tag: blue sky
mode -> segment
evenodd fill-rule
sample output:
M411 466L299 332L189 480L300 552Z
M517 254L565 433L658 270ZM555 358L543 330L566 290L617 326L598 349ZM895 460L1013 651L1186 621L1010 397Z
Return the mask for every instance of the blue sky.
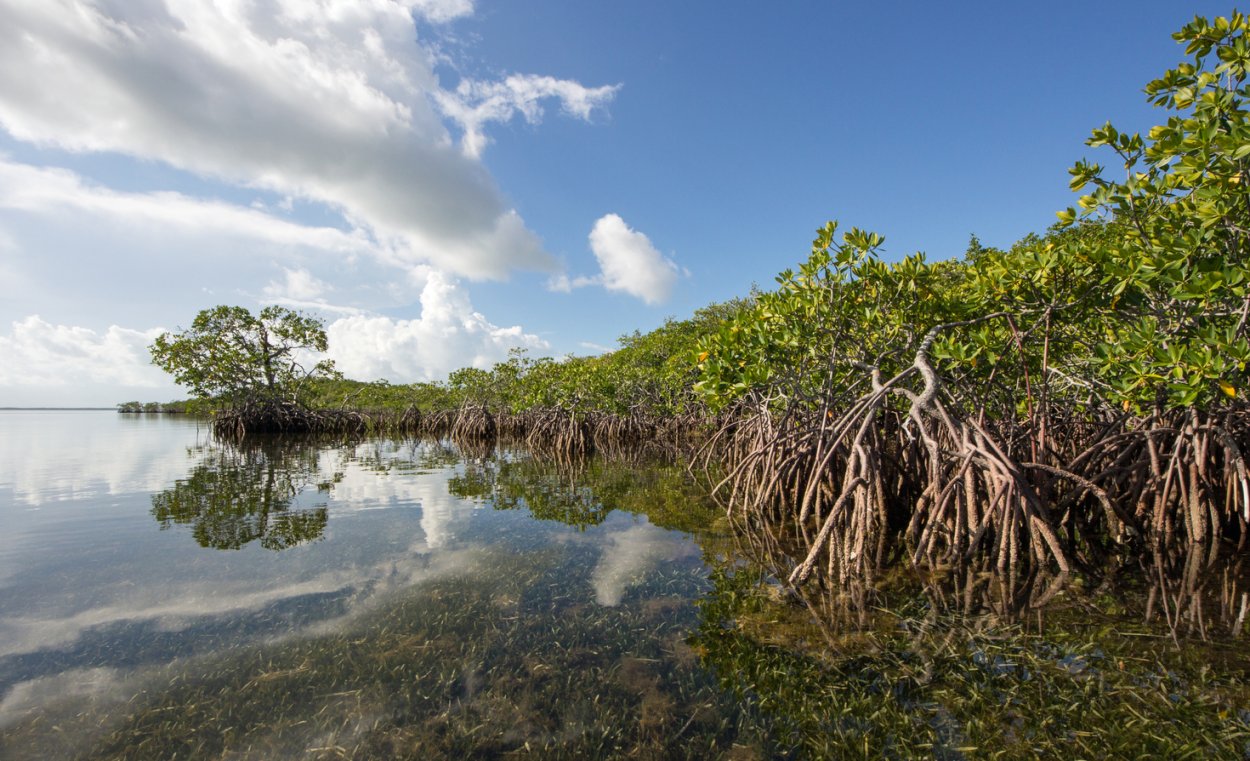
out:
M515 345L556 356L612 346L617 336L749 291L806 256L814 229L830 218L885 234L888 258L922 250L934 259L960 255L971 233L996 246L1045 228L1072 199L1065 181L1090 129L1110 119L1123 129L1145 129L1161 119L1140 94L1145 83L1184 57L1170 35L1194 14L1219 15L1232 9L1202 2L978 3L505 2L485 0L0 0L0 405L97 404L181 396L146 360L146 343L212 304L285 304L317 312L329 325L332 356L350 377L404 381L440 378L458 365L490 366Z

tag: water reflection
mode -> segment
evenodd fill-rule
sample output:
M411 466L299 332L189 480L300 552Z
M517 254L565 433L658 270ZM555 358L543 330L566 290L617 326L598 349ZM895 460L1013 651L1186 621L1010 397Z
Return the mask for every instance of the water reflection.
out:
M253 541L270 550L281 550L321 538L327 525L328 511L325 503L307 507L297 504L310 486L325 496L342 477L342 473L323 473L320 468L319 448L307 443L250 439L238 445L218 443L199 447L199 462L188 476L177 480L173 487L152 496L152 514L164 530L176 525L188 525L200 547L236 550Z
M1175 641L1191 638L1208 639L1239 638L1244 631L1250 599L1250 580L1244 558L1238 553L1222 554L1219 542L1206 545L1192 544L1167 550L1157 550L1137 564L1122 586L1126 591L1123 596L1141 598L1140 591L1134 596L1144 578L1147 588L1143 614L1147 623L1165 625Z
M705 587L701 566L667 567L648 580L649 592L629 606L605 608L590 604L567 580L575 578L594 547L574 544L571 552L523 554L500 549L469 570L395 591L347 623L284 642L259 642L128 673L80 670L83 683L69 694L53 695L67 681L60 675L21 691L27 701L51 697L41 716L55 717L61 732L42 732L39 719L16 720L0 736L0 754L7 758L82 756L93 758L157 757L352 758L427 758L494 757L510 754L540 758L602 758L629 755L652 758L707 758L726 753L743 737L736 726L737 709L702 670L684 639L696 616L689 600Z
M378 758L486 756L695 758L844 757L940 758L1181 756L1231 757L1250 736L1242 633L1247 602L1241 569L1200 548L1059 589L1046 577L1010 580L977 568L951 568L923 578L903 567L845 586L813 582L793 590L776 583L794 565L787 539L766 525L729 535L678 465L634 458L562 460L485 449L465 454L439 441L373 440L241 447L180 441L181 472L159 487L113 503L68 501L63 507L86 529L75 535L62 524L26 534L0 590L0 757Z
M627 591L664 563L698 556L699 548L687 538L666 529L676 528L706 534L716 514L713 507L694 489L679 466L661 459L613 458L546 458L514 451L501 456L482 456L466 462L462 472L448 481L448 489L459 497L490 505L499 510L526 510L536 518L559 522L583 530L603 523L608 516L619 510L647 516L647 522L607 531L599 542L603 549L590 572L597 604L610 607L620 605Z
M213 756L320 757L341 746L369 757L403 757L411 747L434 748L451 755L488 750L609 756L626 747L661 756L693 757L730 748L723 717L736 715L684 643L706 575L699 546L685 536L614 508L653 504L660 522L693 521L694 508L678 509L676 471L647 474L622 466L584 464L565 471L514 452L485 452L469 463L445 443L380 440L235 446L187 439L174 447L184 469L157 488L106 502L69 500L41 516L4 559L14 571L0 586L0 758ZM528 505L584 505L586 510L550 509L568 521L532 519ZM465 485L483 473L492 474L471 497ZM186 550L191 542L231 552ZM531 475L543 482L530 489L520 482Z
M607 532L603 542L603 549L592 571L591 580L597 603L604 606L619 606L627 590L647 579L658 566L674 560L695 556L698 550L686 539L649 523L641 523L621 530Z
M544 520L553 520L582 529L602 523L612 509L604 502L612 498L606 486L603 467L599 467L592 471L586 460L544 460L527 455L515 455L502 457L482 456L466 461L464 472L449 482L449 490L458 497L489 503L498 510L528 509L535 517ZM616 472L609 468L608 473Z
M1054 595L1046 608L1004 617L988 611L970 616L957 612L965 599L1002 599L990 577L973 578L971 588L948 578L933 584L906 577L880 578L875 589L842 595L789 590L755 566L735 562L713 571L714 590L701 601L702 621L690 642L724 687L745 701L759 700L761 733L781 744L774 752L812 758L873 757L906 758L1109 758L1242 757L1250 737L1250 689L1241 646L1230 641L1186 642L1181 650L1167 634L1143 624L1140 610L1126 618L1097 596Z
M824 572L795 587L785 583L801 554L802 537L787 536L785 525L755 519L735 525L734 556L713 571L713 591L700 602L702 622L691 642L727 690L769 706L761 718L774 737L790 738L785 751L812 757L842 757L848 748L869 748L886 757L989 758L988 748L1008 758L1131 757L1243 757L1250 737L1250 676L1242 639L1248 602L1246 569L1231 545L1193 545L1133 558L1110 558L1108 564L1071 577L1038 573L1017 579L982 565L947 566L923 572L898 563L871 576L834 584Z
M208 432L199 430L195 421L179 416L120 415L112 411L64 412L0 410L0 500L7 491L15 504L35 508L58 503L157 490L167 487L174 479L186 473L186 445L207 441Z
M427 550L453 545L468 513L461 484L475 469L456 475L461 456L456 449L440 441L376 439L352 442L253 437L241 442L210 441L187 449L194 462L191 472L151 497L151 513L163 529L186 526L201 547L237 550L253 542L268 550L284 550L321 539L328 531L331 513L341 516L376 509L418 508Z
M623 511L647 516L655 526L702 534L721 514L696 484L691 481L682 465L660 457L632 457L551 458L518 451L506 451L465 460L462 472L449 481L448 488L456 496L503 510L525 510L540 520L552 520L581 529L601 524L613 511Z
M1036 569L1020 577L1000 572L990 563L942 565L922 570L901 565L834 582L827 573L815 573L805 583L778 585L812 612L814 622L825 628L831 641L840 638L848 629L868 627L873 616L883 609L920 606L930 615L1030 624L1043 628L1048 619L1063 620L1066 613L1076 609L1091 617L1144 635L1169 637L1177 644L1186 639L1225 640L1242 636L1250 606L1250 572L1241 553L1224 542L1182 545L1123 557L1109 557L1103 566L1086 568L1076 574L1059 574ZM785 580L802 557L803 538L791 534L789 524L754 516L733 521L735 554L773 579Z

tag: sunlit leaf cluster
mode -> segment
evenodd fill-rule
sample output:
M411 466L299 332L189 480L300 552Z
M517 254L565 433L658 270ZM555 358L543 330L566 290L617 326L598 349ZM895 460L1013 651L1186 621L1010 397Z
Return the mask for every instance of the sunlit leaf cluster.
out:
M241 306L219 306L199 312L188 330L160 335L150 348L153 363L173 376L174 380L199 398L214 398L228 404L264 398L272 400L298 398L306 381L313 378L337 378L332 361L317 358L327 347L327 338L321 322L315 318L278 306L265 307L257 316Z
M910 363L930 330L938 331L927 351L956 386L1003 415L1030 406L1039 386L1077 406L1100 405L1143 412L1219 404L1242 393L1250 346L1247 342L1247 316L1250 312L1245 237L1250 230L1250 200L1244 180L1250 177L1250 115L1247 111L1250 22L1241 13L1212 21L1196 19L1175 35L1193 58L1146 86L1151 103L1170 112L1166 121L1142 135L1122 133L1109 123L1093 131L1087 145L1113 153L1124 177L1113 180L1105 167L1083 160L1070 169L1072 189L1085 191L1076 207L1059 213L1060 225L1043 236L1029 236L1007 251L984 248L975 239L962 261L929 262L919 253L890 264L881 259L882 236L854 229L839 236L835 222L821 228L807 262L778 276L778 288L700 343L698 390L713 408L744 400L787 403L853 395L869 388L872 372L888 379Z

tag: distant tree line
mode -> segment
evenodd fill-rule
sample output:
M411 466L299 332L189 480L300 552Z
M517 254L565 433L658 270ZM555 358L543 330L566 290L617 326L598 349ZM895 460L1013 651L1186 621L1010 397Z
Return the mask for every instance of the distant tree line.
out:
M195 403L191 399L165 402L150 402L130 401L118 404L117 409L119 413L154 413L177 414L195 413Z

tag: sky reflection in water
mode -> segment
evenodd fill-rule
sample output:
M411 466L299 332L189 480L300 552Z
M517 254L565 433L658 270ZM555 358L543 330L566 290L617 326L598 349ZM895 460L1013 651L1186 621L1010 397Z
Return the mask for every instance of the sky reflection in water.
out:
M925 584L893 573L858 606L845 607L810 585L811 607L803 607L772 581L793 561L705 528L716 514L693 495L681 469L596 460L554 463L516 453L466 459L440 444L372 440L349 446L260 442L242 448L214 445L192 420L98 413L0 413L0 758L421 758L518 755L539 758L857 757L866 748L896 758L1071 757L1231 757L1250 740L1250 689L1242 635L1216 616L1245 595L1235 567L1192 594L1159 576L1161 591L1141 588L1154 574L1127 574L1128 585L1057 598L1043 617L997 615L993 585L973 569L962 593L957 574ZM1195 611L1210 643L1162 629L1139 614L1145 595L1172 611Z
M687 535L653 526L642 517L613 512L602 524L579 530L554 521L534 521L525 511L488 509L487 501L453 497L447 482L464 471L455 454L433 443L368 442L354 447L325 446L245 452L213 443L193 420L122 415L104 413L0 413L0 611L0 727L15 725L58 702L123 703L149 675L185 658L206 657L246 645L320 636L351 628L363 617L423 583L456 577L490 580L500 562L526 552L556 565L570 552L593 558L576 574L563 577L564 594L601 606L615 606L658 568L678 566L697 576L703 572L699 549ZM286 549L268 549L256 523L321 510L327 520L275 544ZM176 494L184 520L161 520L153 514ZM238 546L224 551L201 547L203 522L215 533L212 546ZM229 506L253 501L230 516ZM226 475L240 480L227 488ZM194 511L217 510L206 518Z

